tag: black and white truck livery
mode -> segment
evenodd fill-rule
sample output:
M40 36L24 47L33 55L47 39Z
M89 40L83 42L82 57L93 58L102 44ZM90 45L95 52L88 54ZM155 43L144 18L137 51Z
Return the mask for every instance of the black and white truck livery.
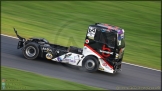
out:
M125 40L124 29L108 24L100 23L96 23L92 25L89 25L86 35L85 39L84 46L83 48L78 48L73 46L67 47L55 44L53 44L49 43L46 39L42 38L30 38L27 40L24 38L18 35L14 27L14 30L17 36L20 40L18 43L17 49L22 49L23 54L25 58L30 59L32 60L38 58L36 57L46 58L46 59L58 62L65 63L77 66L79 66L83 67L86 71L90 72L94 72L98 70L99 70L110 73L114 73L120 70L121 70L121 65L124 53L125 45Z

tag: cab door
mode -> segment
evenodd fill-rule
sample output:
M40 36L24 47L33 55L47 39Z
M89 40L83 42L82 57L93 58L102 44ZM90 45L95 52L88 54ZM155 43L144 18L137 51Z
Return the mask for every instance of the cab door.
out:
M115 56L115 50L116 46L115 48L115 43L116 39L115 41L116 35L114 34L107 34L110 32L101 32L100 36L99 45L101 46L101 50L100 51L101 55L105 58L110 58L108 59L113 60Z

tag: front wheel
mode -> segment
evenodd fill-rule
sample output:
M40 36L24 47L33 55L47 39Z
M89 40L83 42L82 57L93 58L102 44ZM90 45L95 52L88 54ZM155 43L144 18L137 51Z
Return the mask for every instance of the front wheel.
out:
M24 47L23 52L23 54L25 58L29 59L33 60L31 59L36 59L38 57L39 53L39 51L38 44L37 44L33 42L32 42L28 44Z
M99 62L95 57L91 56L86 56L88 57L84 58L82 65L82 66L86 71L90 72L94 72L98 70L99 66Z

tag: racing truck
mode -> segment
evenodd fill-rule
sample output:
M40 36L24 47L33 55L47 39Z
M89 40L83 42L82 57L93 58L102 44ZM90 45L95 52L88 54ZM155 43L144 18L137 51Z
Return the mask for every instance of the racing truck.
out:
M125 45L125 40L124 29L123 29L119 27L108 24L102 23L96 23L88 26L87 32L86 34L83 48L80 48L72 46L67 47L56 44L49 43L45 38L32 38L26 39L17 34L15 27L14 30L19 40L17 47L17 49L22 49L23 54L26 59L33 60L39 57L41 58L45 58L45 59L63 63L82 67L84 69L88 72L94 72L98 70L110 73L115 73L119 71L121 71L121 67L124 53Z

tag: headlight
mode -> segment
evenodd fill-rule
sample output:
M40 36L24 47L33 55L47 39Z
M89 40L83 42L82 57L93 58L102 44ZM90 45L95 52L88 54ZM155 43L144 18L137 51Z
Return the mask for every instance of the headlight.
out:
M117 52L115 58L118 59L119 55Z

